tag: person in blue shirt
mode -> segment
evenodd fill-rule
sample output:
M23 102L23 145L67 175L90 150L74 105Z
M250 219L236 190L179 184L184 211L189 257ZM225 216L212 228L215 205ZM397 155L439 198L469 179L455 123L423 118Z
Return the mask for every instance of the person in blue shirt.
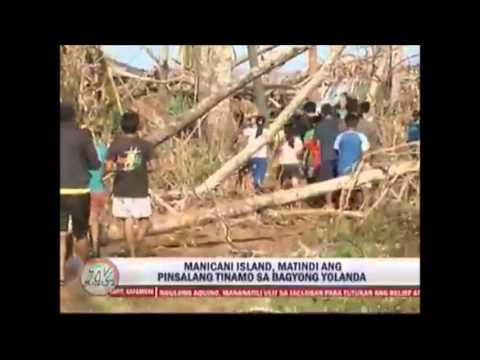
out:
M339 176L343 176L352 173L362 158L364 152L368 151L370 147L367 137L362 133L356 130L359 120L358 114L352 113L347 113L345 120L346 130L338 135L334 143L334 150L337 151L338 157L337 171Z
M413 118L410 122L407 127L407 133L406 138L407 136L407 142L411 142L420 141L420 115L419 111L415 110L413 113Z
M97 153L98 158L102 165L98 170L89 171L90 175L89 186L91 195L90 196L90 218L89 222L94 256L99 256L100 254L98 241L99 237L99 224L105 208L108 196L103 183L104 171L104 165L107 153L107 149L101 138L101 131L98 130L94 132L88 130L88 133L93 140Z
M356 169L364 153L370 149L370 144L365 134L364 134L356 130L359 122L359 116L355 113L348 113L345 119L346 130L337 136L334 145L334 149L338 154L338 166L337 170L339 176L344 176L353 173ZM356 192L355 201L358 204L362 203L367 205L370 203L371 195L369 189L372 185L366 184L361 187L360 191Z

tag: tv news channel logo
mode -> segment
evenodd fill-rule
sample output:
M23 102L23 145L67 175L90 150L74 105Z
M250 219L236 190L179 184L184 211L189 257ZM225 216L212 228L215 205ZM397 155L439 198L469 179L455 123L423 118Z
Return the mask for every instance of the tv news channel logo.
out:
M119 282L119 273L117 268L111 261L104 259L95 259L87 262L84 267L81 277L81 283L84 290L91 295L98 296L103 296L108 295L115 289Z

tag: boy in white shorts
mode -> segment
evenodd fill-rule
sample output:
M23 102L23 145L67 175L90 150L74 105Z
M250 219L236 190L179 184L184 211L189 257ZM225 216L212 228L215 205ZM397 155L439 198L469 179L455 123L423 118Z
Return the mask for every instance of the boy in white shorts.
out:
M135 244L142 241L147 231L152 210L149 195L148 172L153 171L154 165L152 160L153 150L153 145L142 139L137 135L139 124L139 116L134 113L125 113L121 120L121 127L124 134L113 141L107 153L105 167L105 172L115 171L115 175L113 187L113 199L112 212L114 217L122 221L125 235L130 251L130 256L135 257ZM134 221L138 221L137 234L134 233Z

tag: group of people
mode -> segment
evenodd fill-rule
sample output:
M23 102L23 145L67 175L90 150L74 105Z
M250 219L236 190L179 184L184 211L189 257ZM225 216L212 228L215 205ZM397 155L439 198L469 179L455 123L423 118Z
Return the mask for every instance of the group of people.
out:
M74 240L73 255L84 263L90 256L99 256L99 221L104 211L108 198L104 183L104 179L113 175L113 189L112 216L122 223L131 256L135 256L136 243L142 241L147 231L152 210L149 193L148 172L154 171L153 145L138 136L140 121L137 113L125 113L120 120L122 132L108 147L102 140L100 132L79 128L74 121L76 116L73 105L64 102L61 106L60 130L60 284L64 284L68 234L72 234ZM315 102L306 102L300 114L295 114L285 126L283 134L274 156L279 160L278 182L282 188L290 186L296 187L304 181L310 183L324 181L354 172L364 153L370 149L379 146L378 133L370 113L370 104L366 101L361 103L344 92L336 106L325 103L318 112ZM248 164L255 189L262 189L268 169L268 152L266 144L255 153ZM259 116L242 131L250 143L269 131L264 117ZM417 110L407 128L407 142L420 140L420 116ZM333 207L332 194L327 194L326 199L327 207Z
M105 178L113 174L113 192L112 215L122 223L131 256L135 256L135 245L144 239L152 212L149 194L148 173L154 170L153 145L138 136L140 122L137 113L125 113L121 119L122 134L107 147L103 142L98 132L79 128L74 121L76 116L73 105L65 102L61 106L60 121L60 286L64 285L67 259L67 235L72 234L74 243L72 255L83 263L91 256L99 256L99 220L104 210L108 197L104 183Z
M366 151L379 145L377 130L370 112L370 105L368 101L360 103L344 92L340 97L339 102L335 107L328 103L322 105L320 111L317 111L317 105L310 101L304 104L301 113L295 114L285 126L283 139L273 157L278 157L280 167L277 175L277 179L281 187L297 186L303 181L310 183L324 181L353 172ZM250 164L253 181L253 186L257 189L261 188L265 179L268 165L267 156L267 146L263 146L252 158ZM254 125L245 129L244 134L248 136L250 142L267 131L264 117L258 117ZM331 196L327 196L327 205L333 206Z

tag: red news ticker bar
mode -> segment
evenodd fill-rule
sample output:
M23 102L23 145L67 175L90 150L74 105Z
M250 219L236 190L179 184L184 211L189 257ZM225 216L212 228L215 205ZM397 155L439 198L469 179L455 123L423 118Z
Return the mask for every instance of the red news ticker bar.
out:
M260 288L237 288L225 289L205 288L201 289L195 288L172 288L144 287L123 287L113 290L110 296L114 297L420 297L420 289L407 289L395 288L373 289L349 288L280 288L276 289Z

